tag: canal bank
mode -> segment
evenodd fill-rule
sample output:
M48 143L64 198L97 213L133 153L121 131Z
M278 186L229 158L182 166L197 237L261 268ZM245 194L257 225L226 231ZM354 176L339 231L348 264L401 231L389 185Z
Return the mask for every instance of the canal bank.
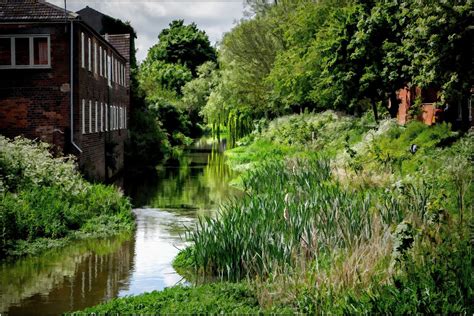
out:
M137 227L133 235L107 240L91 240L79 243L35 257L27 257L12 263L5 263L0 266L0 312L15 315L57 314L81 309L101 303L113 298L156 290L184 282L171 266L171 262L180 249L186 247L183 239L186 228L191 228L199 214L208 214L214 212L219 203L239 192L227 184L235 176L224 163L225 141L217 144L210 141L200 140L194 144L182 158L179 165L172 164L159 167L152 173L132 181L126 180L125 192L130 196L135 207L134 212L136 217Z

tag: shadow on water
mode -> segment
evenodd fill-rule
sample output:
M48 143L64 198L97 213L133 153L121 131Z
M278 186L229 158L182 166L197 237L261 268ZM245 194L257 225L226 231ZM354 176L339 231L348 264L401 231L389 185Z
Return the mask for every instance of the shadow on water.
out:
M213 214L219 204L230 197L242 194L228 185L234 175L226 165L224 159L225 142L215 143L204 139L195 143L181 159L179 165L171 164L155 168L145 176L124 179L125 191L131 198L135 206L134 213L136 217L137 229L131 236L120 236L113 239L82 241L65 248L48 252L40 256L24 258L13 263L0 264L0 314L7 313L11 315L55 315L70 311L80 310L117 297L157 290L183 282L182 277L175 272L171 264L178 251L186 246L186 242L182 239L187 227L192 228L199 214Z

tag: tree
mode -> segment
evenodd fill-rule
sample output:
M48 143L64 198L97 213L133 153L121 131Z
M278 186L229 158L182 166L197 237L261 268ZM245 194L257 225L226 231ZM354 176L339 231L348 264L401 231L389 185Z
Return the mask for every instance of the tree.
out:
M147 107L152 115L161 122L161 126L169 136L169 143L173 146L179 146L187 144L190 137L197 137L202 132L199 126L202 120L198 114L200 109L186 108L187 101L182 102L183 88L199 75L198 69L203 63L216 60L216 53L204 31L198 29L195 23L187 25L181 20L177 20L170 23L169 28L164 29L158 36L159 42L149 50L147 57L140 67L139 76L140 86L146 96Z
M163 30L158 36L159 42L151 48L148 53L147 60L152 61L160 61L172 64L179 64L187 67L195 77L197 73L197 67L207 61L216 61L217 58L215 50L211 45L207 34L203 31L198 29L195 23L184 25L184 20L175 20L170 23L168 28Z

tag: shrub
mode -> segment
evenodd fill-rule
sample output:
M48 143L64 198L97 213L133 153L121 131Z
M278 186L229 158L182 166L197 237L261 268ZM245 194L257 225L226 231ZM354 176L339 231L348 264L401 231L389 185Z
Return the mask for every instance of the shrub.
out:
M11 141L0 136L0 176L3 190L0 194L0 236L1 240L0 251L0 257L10 254L18 255L23 252L15 249L17 245L25 245L21 241L32 242L37 239L48 238L56 239L73 236L75 232L81 230L85 233L95 232L92 228L94 222L96 229L102 226L92 219L106 216L110 217L108 221L112 223L116 220L116 225L109 228L109 234L119 233L120 229L113 231L114 227L129 231L133 226L133 221L130 202L119 192L113 187L100 184L91 184L85 181L76 170L73 158L53 157L49 151L50 145L20 138ZM28 249L18 246L26 253Z

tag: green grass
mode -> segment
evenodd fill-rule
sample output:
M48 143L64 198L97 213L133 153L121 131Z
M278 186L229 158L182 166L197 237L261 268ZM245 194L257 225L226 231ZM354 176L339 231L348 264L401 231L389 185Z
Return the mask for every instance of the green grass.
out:
M100 305L86 309L78 314L86 313L115 314L194 314L257 314L261 311L255 294L249 286L243 283L239 284L225 283L215 283L194 287L188 287L178 286L166 289L162 291L156 291L139 295L116 299Z

